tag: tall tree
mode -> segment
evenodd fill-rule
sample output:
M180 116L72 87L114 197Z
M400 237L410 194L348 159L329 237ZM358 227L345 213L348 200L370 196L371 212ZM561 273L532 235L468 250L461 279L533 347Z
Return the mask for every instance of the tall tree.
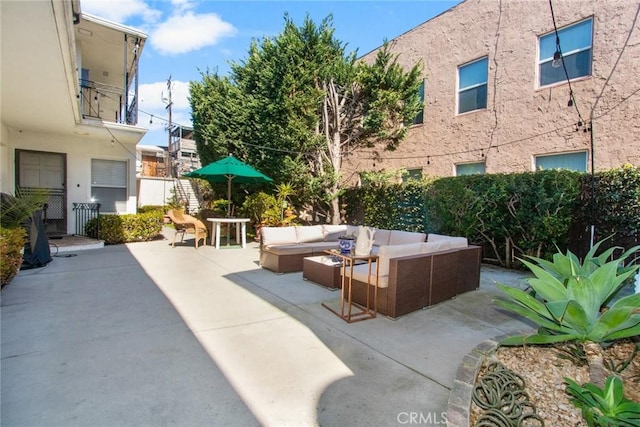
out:
M341 176L342 158L349 151L380 142L388 149L395 149L406 134L407 128L421 107L418 92L420 85L421 65L417 65L405 73L385 44L371 65L357 61L356 52L346 53L346 45L335 39L331 16L326 17L318 27L308 16L299 28L286 14L284 31L275 37L252 42L246 61L232 64L230 78L224 78L206 73L202 83L191 83L191 100L196 138L208 142L197 147L204 161L212 161L232 151L280 182L291 182L298 191L297 200L325 210L335 224L341 220L338 199L344 180Z
M395 150L405 136L409 126L422 107L418 93L420 85L421 64L416 64L407 74L397 62L397 57L393 57L386 42L379 51L373 64L359 63L351 65L342 72L335 73L330 77L322 82L324 96L322 105L320 126L317 130L324 140L326 149L318 151L318 163L321 167L325 164L329 165L334 175L330 187L332 219L335 224L339 213L338 195L342 185L340 173L343 155L363 146L371 147L380 142L388 150Z

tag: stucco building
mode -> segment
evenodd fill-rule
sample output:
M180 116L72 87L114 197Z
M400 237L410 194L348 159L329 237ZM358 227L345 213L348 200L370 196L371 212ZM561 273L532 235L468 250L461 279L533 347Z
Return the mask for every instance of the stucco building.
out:
M471 173L500 173L530 171L541 168L564 167L585 171L609 169L628 163L640 166L640 2L629 0L555 0L549 1L503 0L466 0L451 9L390 41L392 52L399 55L398 62L407 69L422 61L424 81L421 91L424 101L424 110L410 129L408 137L395 152L378 149L363 149L343 160L345 176L354 171L407 169L415 176L424 175L447 176ZM365 61L374 61L375 50L361 57Z
M100 204L100 213L135 213L137 206L136 179L136 145L148 130L138 125L138 65L147 37L142 31L81 12L80 0L44 0L40 1L0 1L1 35L0 171L0 188L4 193L27 192L33 189L46 189L50 195L45 212L48 234L71 234L80 232L84 225L78 218L76 207Z

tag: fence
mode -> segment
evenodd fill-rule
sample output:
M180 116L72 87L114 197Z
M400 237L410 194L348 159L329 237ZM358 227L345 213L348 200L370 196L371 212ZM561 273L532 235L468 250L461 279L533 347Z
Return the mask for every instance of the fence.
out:
M100 203L73 203L73 211L75 211L76 219L76 235L85 236L99 239L100 229L100 222L99 217ZM89 236L86 231L86 223L95 218L97 218L97 226L94 235Z

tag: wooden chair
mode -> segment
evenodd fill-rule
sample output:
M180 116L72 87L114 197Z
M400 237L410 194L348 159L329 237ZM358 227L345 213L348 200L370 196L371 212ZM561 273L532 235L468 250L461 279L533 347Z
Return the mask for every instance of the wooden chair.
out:
M207 228L199 219L184 213L180 210L172 209L167 212L167 214L171 220L176 230L173 241L172 246L175 247L175 241L179 233L181 236L181 242L183 241L185 233L193 234L195 237L195 247L198 248L198 243L200 239L203 239L205 244L208 233Z

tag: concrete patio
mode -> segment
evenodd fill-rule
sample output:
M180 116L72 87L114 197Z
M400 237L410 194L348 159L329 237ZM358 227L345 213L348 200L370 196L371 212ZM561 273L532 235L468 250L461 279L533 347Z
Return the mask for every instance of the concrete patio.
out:
M252 242L245 250L236 246L217 250L209 245L194 249L192 239L172 249L173 230L165 229L166 240L75 251L67 249L44 268L22 271L2 292L1 425L6 426L147 426L170 425L199 426L315 426L385 426L410 424L411 418L423 425L444 425L451 386L462 358L483 340L525 329L528 325L490 304L497 293L495 281L521 287L523 274L483 265L480 289L441 304L392 320L384 317L348 324L323 307L323 301L338 305L340 293L302 280L302 273L278 275L258 267L258 245Z

